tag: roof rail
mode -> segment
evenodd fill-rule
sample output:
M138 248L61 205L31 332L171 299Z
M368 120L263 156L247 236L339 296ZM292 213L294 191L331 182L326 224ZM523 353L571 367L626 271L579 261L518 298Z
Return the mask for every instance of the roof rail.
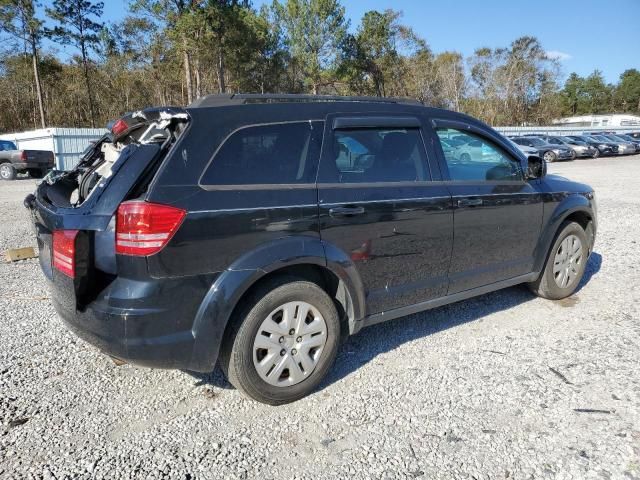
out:
M361 96L310 95L306 94L214 94L204 96L199 98L189 105L190 108L224 106L252 103L288 103L321 102L369 102L423 105L420 101L408 98Z

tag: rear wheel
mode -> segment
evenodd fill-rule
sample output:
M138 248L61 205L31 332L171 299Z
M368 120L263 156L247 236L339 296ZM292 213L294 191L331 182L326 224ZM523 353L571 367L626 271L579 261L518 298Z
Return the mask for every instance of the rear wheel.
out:
M549 163L555 162L557 158L556 154L552 151L546 151L543 155L544 160Z
M528 285L535 294L544 298L557 300L567 297L574 293L582 278L586 267L589 249L589 242L586 234L582 226L575 222L564 222L549 254L544 270L536 281Z
M1 164L0 165L0 178L3 180L14 180L16 177L16 171L14 167L9 163L3 163Z
M317 284L291 277L282 277L269 282L258 289L246 303L246 307L236 316L224 341L220 358L220 364L226 377L234 386L253 399L267 404L276 405L292 402L310 394L322 380L334 362L338 347L340 334L340 322L333 300Z

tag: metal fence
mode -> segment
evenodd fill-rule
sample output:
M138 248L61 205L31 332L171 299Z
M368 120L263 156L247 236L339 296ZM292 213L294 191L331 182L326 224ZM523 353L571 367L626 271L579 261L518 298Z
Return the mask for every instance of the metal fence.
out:
M640 131L640 127L635 128L630 126L622 127L610 127L612 126L603 127L567 126L556 125L552 126L536 126L516 127L512 126L494 127L497 131L506 136L520 136L535 133L549 135L581 135L587 132L607 132L626 133L636 131Z

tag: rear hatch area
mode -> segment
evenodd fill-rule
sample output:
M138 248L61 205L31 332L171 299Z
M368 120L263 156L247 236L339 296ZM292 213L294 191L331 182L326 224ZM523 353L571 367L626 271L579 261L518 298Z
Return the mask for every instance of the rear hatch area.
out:
M134 271L121 272L117 263L115 244L115 215L121 203L133 199L143 200L150 183L163 160L188 126L189 118L185 110L174 108L144 110L127 115L113 124L111 132L87 149L78 165L71 171L51 171L33 193L25 199L25 205L30 211L36 231L41 268L52 284L54 303L66 312L82 311L119 273L128 273L134 278L147 268L144 257L135 259L122 268Z

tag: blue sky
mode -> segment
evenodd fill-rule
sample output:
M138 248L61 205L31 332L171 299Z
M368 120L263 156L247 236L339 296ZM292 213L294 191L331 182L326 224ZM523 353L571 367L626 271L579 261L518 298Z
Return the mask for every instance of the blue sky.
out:
M352 28L356 28L364 12L371 9L382 10L390 8L404 12L402 22L410 26L427 41L435 53L453 49L469 56L479 46L497 47L508 46L511 41L522 35L532 35L537 37L548 52L554 53L560 58L565 76L574 71L581 75L587 75L596 69L602 70L608 82L616 82L623 71L629 68L640 68L640 0L415 0L343 0ZM108 22L119 21L126 13L128 0L105 0L105 13L103 20ZM256 8L272 0L252 0Z

